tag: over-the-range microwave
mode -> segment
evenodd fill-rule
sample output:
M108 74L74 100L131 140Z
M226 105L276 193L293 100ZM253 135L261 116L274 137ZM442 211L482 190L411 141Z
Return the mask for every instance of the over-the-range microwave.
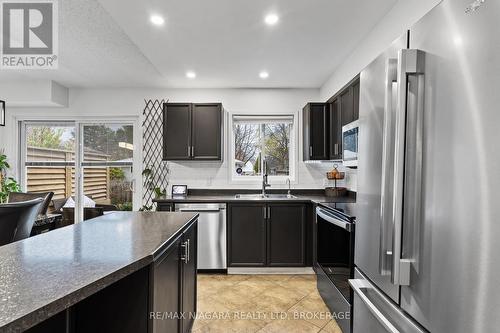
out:
M358 142L359 126L359 122L360 121L356 120L342 127L342 140L343 158L343 162L344 166L351 167L357 167L358 163Z

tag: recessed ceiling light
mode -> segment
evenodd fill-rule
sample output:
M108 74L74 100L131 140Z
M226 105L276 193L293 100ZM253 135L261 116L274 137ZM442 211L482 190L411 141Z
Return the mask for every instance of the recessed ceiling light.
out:
M158 15L151 15L150 20L154 25L160 26L164 24L165 22L164 18L162 16Z
M190 79L192 79L196 78L196 73L192 71L188 71L187 73L186 71L186 77Z
M279 17L275 14L268 14L265 18L265 23L268 25L274 25L278 23L279 19Z
M267 79L269 77L269 73L267 71L263 71L259 73L259 77L262 79Z

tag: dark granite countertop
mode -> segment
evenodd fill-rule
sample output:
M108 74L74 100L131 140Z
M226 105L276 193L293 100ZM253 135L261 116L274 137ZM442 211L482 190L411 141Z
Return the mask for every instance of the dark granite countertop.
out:
M128 275L152 263L155 255L166 246L197 217L195 213L142 212L115 212L95 219L56 230L0 247L0 332L19 332L35 325Z
M258 191L252 190L191 190L187 197L176 197L166 196L152 200L161 203L180 203L209 202L220 203L235 202L293 202L318 203L327 202L331 203L340 202L345 202L352 203L356 201L356 196L354 192L349 192L348 196L340 197L328 197L324 195L322 190L292 190L291 194L297 197L295 198L267 198L259 199L237 198L234 196L237 194L244 194L259 193ZM265 191L271 194L282 193L286 193L286 191L281 190L279 191Z

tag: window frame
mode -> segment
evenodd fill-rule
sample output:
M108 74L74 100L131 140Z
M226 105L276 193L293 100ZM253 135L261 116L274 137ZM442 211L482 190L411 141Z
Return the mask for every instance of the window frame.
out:
M142 178L143 158L142 153L143 138L142 137L141 117L137 116L98 117L75 116L71 117L63 118L53 115L38 116L29 115L13 117L16 124L17 138L18 141L16 145L17 149L18 163L16 169L19 176L21 188L25 191L27 187L26 158L27 147L26 142L26 125L45 125L49 126L54 125L60 125L75 126L75 137L80 139L80 143L76 140L75 151L75 195L80 196L83 192L83 170L86 166L82 165L79 154L83 154L83 126L88 125L98 125L103 123L110 124L124 124L133 126L134 150L132 163L134 183L133 210L136 211L142 206L142 186L137 186L137 180ZM75 210L75 221L81 221L83 218L83 210L77 199Z
M298 164L297 155L298 157L298 121L298 113L280 113L276 114L260 113L245 113L235 114L229 113L228 139L229 161L230 165L228 169L228 173L229 183L234 184L242 184L246 185L255 184L260 184L262 180L262 176L248 176L240 177L236 175L235 158L235 135L234 131L235 117L254 117L257 119L261 118L265 124L265 118L282 117L291 117L292 119L290 134L289 153L289 176L279 175L268 175L268 180L270 184L285 184L286 180L289 179L291 183L296 184L298 180L297 174Z

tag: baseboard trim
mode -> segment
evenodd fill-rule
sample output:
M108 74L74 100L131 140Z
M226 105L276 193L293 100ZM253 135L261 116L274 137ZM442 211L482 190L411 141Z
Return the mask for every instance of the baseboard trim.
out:
M279 274L304 275L315 274L315 273L312 267L235 267L227 269L227 274L243 274L241 275L248 274Z

